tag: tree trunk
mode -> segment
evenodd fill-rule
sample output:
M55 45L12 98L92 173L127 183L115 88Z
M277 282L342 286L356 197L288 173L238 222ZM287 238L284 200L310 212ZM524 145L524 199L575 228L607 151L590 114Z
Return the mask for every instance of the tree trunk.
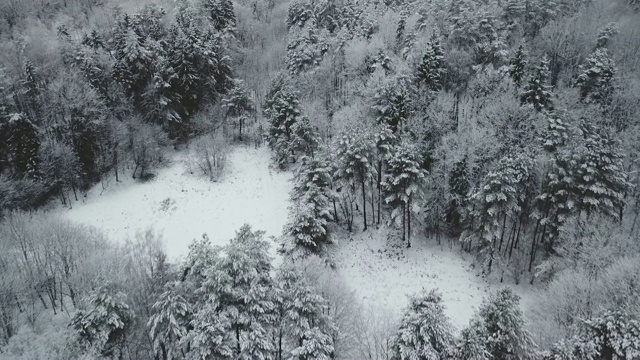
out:
M407 247L410 248L411 246L411 210L410 206L411 202L411 197L409 197L407 205L407 235L408 243Z
M535 255L537 248L537 234L536 234L538 226L539 226L539 221L536 226L536 230L534 231L534 235L532 241L532 245L530 254L530 258L529 263L528 270L530 273L532 269L532 265L535 259Z
M118 154L117 150L114 150L114 166L116 182L119 182L118 164Z
M506 225L507 215L505 212L504 216L502 228L501 233L499 246L498 251L500 252L502 248L504 236Z
M381 215L382 191L381 187L382 179L382 160L378 160L378 176L377 180L378 200L378 206L377 221L377 225L381 225Z
M373 190L374 189L373 184L373 178L370 178L371 199L371 203L372 219L372 224L373 226L376 222L375 211L375 194Z
M363 219L364 227L363 231L367 231L367 223L366 204L366 200L365 184L365 180L362 180L361 183L362 193L362 197L363 203L362 201L363 209Z
M403 206L402 221L402 228L403 232L402 237L402 241L405 242L406 240L406 203L403 202ZM409 247L408 245L407 247Z
M237 354L239 355L241 352L240 333L239 327L237 324L236 327L235 332L237 344Z
M278 347L278 360L282 360L282 352L283 354L282 347L282 342L283 334L282 336L282 332L281 328L279 332Z

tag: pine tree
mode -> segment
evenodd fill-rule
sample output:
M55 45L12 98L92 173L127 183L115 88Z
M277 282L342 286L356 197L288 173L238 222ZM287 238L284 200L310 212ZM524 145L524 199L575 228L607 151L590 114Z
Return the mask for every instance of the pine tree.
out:
M242 141L242 134L243 126L247 119L249 114L253 111L253 102L250 97L241 80L233 80L233 85L229 91L222 100L222 105L226 112L226 116L232 118L234 122L238 124L239 128L239 140Z
M556 0L525 0L525 24L526 22L525 34L530 38L535 38L539 33L541 29L558 15L558 5Z
M308 117L302 116L297 122L293 124L289 152L303 156L309 156L313 157L319 145L320 141Z
M510 288L505 288L492 295L483 302L475 316L471 321L469 327L462 332L462 336L457 345L454 353L456 359L470 360L491 359L516 360L535 359L535 346L529 334L525 329L525 319L519 307L519 298Z
M306 1L294 1L289 7L287 17L287 25L290 30L292 26L297 26L301 28L304 27L307 22L308 21L315 18L317 14L315 14L314 4Z
M43 183L47 185L53 193L60 196L63 204L67 204L67 193L70 189L76 192L82 173L80 163L78 157L72 147L64 143L50 140L42 143L40 149L39 158L40 162L39 167L39 173L41 173Z
M285 228L284 233L292 239L292 244L285 243L282 251L288 254L298 251L314 253L320 253L325 245L330 242L328 228L328 223L333 220L330 205L331 168L324 156L312 157L303 156L300 161L300 165L294 176L295 181L291 196L290 219L289 223Z
M533 158L530 154L524 153L516 156L506 155L499 161L495 169L491 171L485 176L481 185L477 191L468 198L474 204L471 213L472 219L468 226L474 226L472 232L480 235L480 249L487 263L486 271L491 272L493 262L496 250L501 251L505 239L509 248L517 241L509 233L506 221L513 222L513 227L524 218L528 217L529 203L533 202L535 183Z
M470 322L469 326L461 331L460 337L456 341L455 347L451 351L452 358L459 360L490 360L494 359L485 347L485 340L486 336L482 321L478 318L473 318Z
M577 334L554 345L551 350L545 353L543 360L570 360L593 359L635 359L640 357L640 322L621 311L606 311L599 316L585 321L579 327Z
M70 325L76 333L78 343L86 350L96 350L102 357L122 356L124 349L123 347L126 334L132 324L134 317L133 313L124 301L124 294L119 292L112 295L112 290L106 287L102 287L90 293L87 300L90 309L84 310L78 310L71 320Z
M395 84L388 84L384 86L379 90L374 99L374 108L376 112L378 124L383 124L390 127L393 133L396 133L401 126L403 126L410 115L411 104L409 92L400 80Z
M233 4L231 0L203 0L202 5L214 27L218 31L235 29L236 19Z
M290 158L294 154L290 154L290 142L292 137L293 125L300 119L301 115L299 108L299 102L296 94L288 85L285 78L281 77L274 80L266 97L264 107L264 113L267 118L269 123L268 134L268 141L270 148L276 152L276 160L280 167L285 167Z
M575 172L576 200L578 200L576 210L589 214L598 211L618 219L619 213L624 205L624 195L629 189L626 173L623 166L621 153L616 142L606 135L600 133L601 130L583 121L580 128L584 141L585 150Z
M406 360L434 360L447 359L451 347L454 343L453 328L448 317L444 313L444 307L442 303L442 295L435 289L410 298L410 303L404 314L400 327L395 337L393 348L394 355L391 359Z
M214 357L250 359L257 354L263 354L255 358L261 358L271 351L267 330L270 326L273 304L270 298L270 290L272 283L270 272L272 268L271 261L268 251L269 244L263 238L265 232L259 231L254 232L245 224L227 246L217 249L205 250L208 246L206 242L202 244L205 256L204 260L212 265L201 268L200 273L202 278L200 287L196 290L197 302L191 324L193 328L187 338L191 343L193 355L199 357ZM195 276L194 267L189 270Z
M90 34L84 34L82 39L81 44L95 50L99 49L104 48L105 45L102 39L102 38L95 29L93 30L92 30Z
M456 162L449 176L448 186L451 197L446 215L446 220L449 226L449 233L455 236L459 236L462 231L462 216L466 203L466 199L471 188L469 176L468 163L466 155L462 160Z
M148 321L147 325L153 344L153 351L160 359L167 360L180 356L183 350L181 343L188 333L193 310L188 302L180 293L179 283L169 283L165 285L165 290L161 295L159 300L155 302L152 308L153 312Z
M586 103L594 102L604 106L609 104L614 90L614 84L613 80L616 72L616 69L613 60L610 58L606 49L598 49L586 59L587 63L579 67L581 72L576 80L575 84L580 90L580 96L582 101Z
M10 85L4 73L4 71L0 70L0 174L9 167L9 150L8 146L9 128L9 114L13 104L9 90Z
M42 116L41 101L41 96L43 89L42 81L36 70L35 66L28 60L25 62L23 76L20 82L22 89L18 98L18 104L21 110L31 121L38 122Z
M392 205L394 209L391 216L394 219L401 217L403 229L403 241L407 240L407 247L411 247L411 215L413 202L420 189L422 181L424 181L427 172L421 166L420 152L416 146L407 139L402 139L399 144L392 148L386 158L387 168L387 172L384 179L383 186L385 197L385 202Z
M40 146L39 131L37 126L27 118L26 114L20 113L13 113L8 115L7 130L7 147L14 174L20 177L28 177L33 179L38 176L38 165L39 161L38 156Z
M366 182L375 176L375 167L372 161L374 150L374 143L369 133L355 130L350 134L343 135L338 144L338 151L337 156L339 164L337 176L348 183L351 190L355 192L357 187L361 188L363 219L363 230L367 231L367 214L366 209L367 205L366 192Z
M523 91L520 98L522 104L532 104L537 111L549 110L553 110L553 106L552 97L549 86L545 85L547 81L549 73L549 62L546 55L535 69Z
M113 68L113 77L118 83L122 85L127 95L132 96L138 105L142 104L142 95L153 75L152 71L154 60L154 55L150 50L146 48L143 40L131 27L130 18L126 16L118 22L118 27L114 35L114 52L115 62Z
M510 60L509 74L516 85L519 88L521 84L524 77L527 62L525 58L526 54L523 45L521 44L513 58Z
M396 43L398 47L399 45L403 43L403 39L405 35L406 21L407 16L404 12L399 19L396 31Z
M425 85L430 90L435 92L441 90L443 86L443 77L446 72L444 60L444 53L436 35L434 34L431 38L421 62L418 67L417 72L418 82Z
M569 216L588 216L594 213L600 213L619 220L624 206L624 195L629 189L628 176L622 166L617 143L598 128L583 121L577 129L571 129L559 119L552 119L548 128L545 143L546 149L553 149L553 158L546 176L543 191L537 198L537 211L535 215L543 225L540 232L540 243L544 242L547 253L553 253L560 227ZM531 263L535 254L532 250Z
M321 359L328 360L334 357L334 347L331 335L336 329L334 324L326 314L326 301L310 287L300 273L294 269L285 266L279 270L276 279L275 298L276 350L275 360L289 359L290 358L303 360Z
M617 27L615 23L609 23L599 31L596 43L596 49L605 48L609 45L612 37L618 33Z
M507 24L513 24L521 21L524 17L526 11L526 7L525 0L508 0L504 8L503 17Z

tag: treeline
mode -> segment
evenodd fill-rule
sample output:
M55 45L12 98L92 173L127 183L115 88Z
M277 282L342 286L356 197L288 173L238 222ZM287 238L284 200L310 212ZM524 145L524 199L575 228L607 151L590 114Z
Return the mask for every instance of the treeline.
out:
M582 291L595 299L603 288L604 277L637 279L637 267L624 275L608 267L610 263L632 261L638 255L638 148L640 99L637 49L638 13L633 1L512 1L455 1L451 2L399 1L358 3L346 1L295 1L288 9L287 71L274 80L264 103L269 142L279 165L296 167L290 219L282 249L286 253L320 253L331 240L331 230L336 224L351 231L388 222L402 228L402 238L410 247L412 234L420 231L475 255L482 273L503 280L549 283L552 287L574 275L582 284L558 296L554 314L540 315L555 332L535 329L545 346L575 332L580 320L604 314L591 302L577 304L569 299ZM619 299L606 305L608 310L620 309L631 315L638 304L625 289Z
M56 197L68 204L70 193L77 199L79 193L100 180L103 174L111 171L117 179L130 169L133 177L143 179L152 175L152 169L165 161L164 148L171 143L182 143L195 136L210 132L228 115L230 119L245 116L246 106L235 99L243 95L241 82L233 80L231 50L234 43L235 16L231 2L224 0L208 0L195 2L184 1L174 4L167 10L155 5L147 5L132 15L111 4L87 5L86 11L106 15L101 23L86 26L82 19L60 20L44 20L25 30L16 27L11 37L5 37L2 48L14 54L4 56L3 71L0 76L0 206L2 210L29 209L42 205L50 198ZM210 109L228 93L232 95L222 110L212 113Z

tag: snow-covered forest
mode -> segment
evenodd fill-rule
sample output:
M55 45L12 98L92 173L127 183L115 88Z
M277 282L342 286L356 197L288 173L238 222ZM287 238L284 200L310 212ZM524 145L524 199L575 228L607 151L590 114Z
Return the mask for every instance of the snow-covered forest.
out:
M0 359L132 359L151 360L190 359L581 360L640 360L640 1L625 0L0 0Z

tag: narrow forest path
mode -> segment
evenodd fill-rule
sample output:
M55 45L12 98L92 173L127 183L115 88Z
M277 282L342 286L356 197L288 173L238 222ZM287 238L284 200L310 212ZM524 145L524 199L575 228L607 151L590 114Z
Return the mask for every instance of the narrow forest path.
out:
M121 243L149 229L162 236L163 242L169 258L175 261L186 255L191 241L206 232L214 245L224 245L244 223L250 224L254 230L264 230L267 236L279 236L287 219L291 174L270 168L270 152L267 147L256 148L245 146L235 146L229 155L223 177L220 182L211 182L187 171L188 152L183 151L172 154L172 165L158 171L156 177L148 183L138 183L129 179L119 184L113 180L102 194L102 187L99 183L89 192L85 203L77 202L71 210L60 209L64 216L78 223L94 226L103 231L111 240ZM275 256L275 244L270 250Z

